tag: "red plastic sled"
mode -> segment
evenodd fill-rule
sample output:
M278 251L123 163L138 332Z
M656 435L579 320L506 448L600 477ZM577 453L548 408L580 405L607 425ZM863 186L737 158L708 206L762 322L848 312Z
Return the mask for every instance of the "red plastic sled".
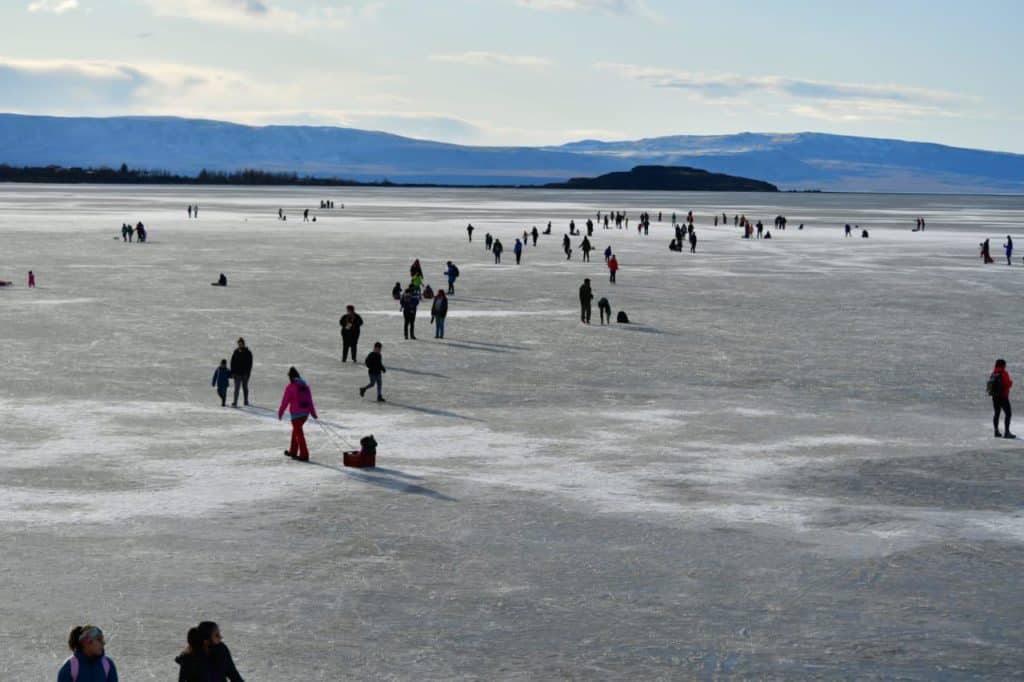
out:
M343 464L345 467L362 468L371 468L375 467L375 453L372 454L359 451L347 451L343 453Z

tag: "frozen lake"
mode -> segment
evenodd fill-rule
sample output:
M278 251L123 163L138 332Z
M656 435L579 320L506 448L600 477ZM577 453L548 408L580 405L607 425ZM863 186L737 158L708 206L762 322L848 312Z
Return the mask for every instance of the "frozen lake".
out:
M1024 377L1020 338L1024 264L1005 267L1000 244L1024 222L1024 198L794 194L657 194L492 190L117 188L0 185L0 277L17 285L1 291L0 451L0 638L7 651L0 680L51 679L67 654L63 643L72 624L101 624L123 680L172 680L187 628L203 618L219 621L241 672L248 680L833 678L1004 679L1024 674L1024 444L993 439L985 381L996 356L1007 357L1011 374ZM445 341L435 341L423 307L416 341L405 341L390 290L415 257L436 289L448 258L461 268ZM290 364L307 378L333 435L307 424L314 466L287 461L288 425L274 419ZM566 261L559 244L571 217L580 226L599 209L664 212L650 233L596 229L594 262ZM365 317L359 355L384 342L386 406L359 397L363 366L340 365L339 317L349 302ZM209 377L243 335L255 354L253 409L220 408ZM633 325L580 325L576 292L585 276ZM787 214L790 228L769 241L741 240L736 227L711 227L711 216L723 211L765 221ZM379 440L378 470L343 470L335 437L354 442L369 432ZM669 252L670 212L697 213L698 254ZM515 267L511 248L517 233L552 219L555 229ZM119 225L143 220L151 243L123 244ZM506 265L494 266L482 245L485 231L502 238ZM611 286L600 253L610 243L622 266ZM996 265L982 266L976 244L990 236ZM871 239L843 239L846 221L870 229ZM226 289L209 287L220 271L230 278ZM23 286L29 268L39 277L36 291ZM200 220L186 219L188 203L200 204ZM322 197L346 209L315 210ZM909 232L919 214L928 231ZM300 223L307 206L319 220Z

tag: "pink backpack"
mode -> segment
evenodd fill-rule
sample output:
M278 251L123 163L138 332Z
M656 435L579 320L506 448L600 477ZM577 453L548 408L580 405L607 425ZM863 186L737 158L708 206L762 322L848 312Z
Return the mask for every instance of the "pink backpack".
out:
M78 678L80 670L80 662L73 654L68 660L70 669L70 673L72 682L76 682ZM105 677L109 678L111 670L111 661L104 655L102 658L102 664L104 671Z

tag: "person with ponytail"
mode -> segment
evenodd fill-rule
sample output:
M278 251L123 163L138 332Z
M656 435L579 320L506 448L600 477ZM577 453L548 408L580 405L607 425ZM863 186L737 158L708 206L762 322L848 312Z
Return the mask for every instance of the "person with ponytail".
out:
M188 631L186 648L175 660L179 666L179 682L244 682L234 663L229 650L223 641L218 625L210 621L205 621Z
M99 627L92 625L75 626L69 633L68 644L72 654L60 669L56 682L118 682L119 678L114 662L105 655L105 641L103 632Z

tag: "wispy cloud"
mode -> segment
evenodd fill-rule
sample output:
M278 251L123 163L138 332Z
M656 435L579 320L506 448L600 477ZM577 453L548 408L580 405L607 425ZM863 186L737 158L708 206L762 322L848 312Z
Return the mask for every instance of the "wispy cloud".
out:
M57 14L61 14L78 8L79 4L78 0L34 0L27 6L28 12L43 12Z
M562 11L575 11L606 12L612 14L626 14L637 12L648 11L647 3L642 0L516 0L516 4L533 9L546 9Z
M456 54L437 54L431 55L430 59L434 61L479 66L502 65L520 66L534 68L544 67L550 64L549 60L541 57L524 55L512 55L482 51L470 51Z
M0 57L0 107L10 111L29 111L42 110L54 113L84 114L111 113L111 107L118 107L121 113L131 113L146 105L159 106L182 99L240 96L254 89L240 76L222 70L171 64L128 64L105 61L65 60L58 59L42 60L20 59ZM53 92L61 92L61 98L54 98Z
M652 11L644 0L516 0L516 4L533 9L548 11L576 11L597 12L613 14L630 14L653 15Z
M301 11L290 9L270 0L140 0L158 15L175 17L239 28L260 30L296 32L318 28L342 28L348 26L353 18L361 14L371 14L377 11L378 3L350 3L313 6Z
M800 115L832 120L856 120L897 118L903 116L957 115L954 108L969 98L957 93L899 85L854 83L795 78L775 75L761 76L748 76L733 74L706 74L612 62L600 62L597 67L656 88L681 90L704 100L722 101L735 100L763 93L807 102L793 107L789 110Z
M933 105L874 100L849 100L843 99L797 104L789 108L789 112L797 116L833 122L855 122L872 120L897 121L912 117L916 118L929 117L957 118L966 115L961 112Z

